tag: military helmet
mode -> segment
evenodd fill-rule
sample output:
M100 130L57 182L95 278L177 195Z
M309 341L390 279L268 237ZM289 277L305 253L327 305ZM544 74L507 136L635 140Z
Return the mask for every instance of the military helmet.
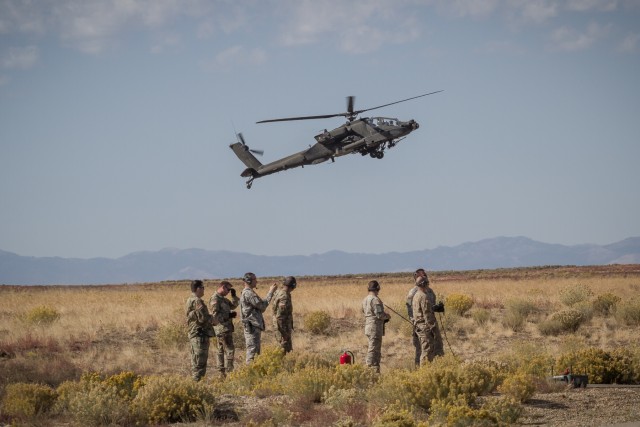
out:
M380 290L380 286L378 282L375 280L373 280L368 283L368 291L378 291Z
M231 289L233 286L230 282L226 281L222 281L219 283L219 287L223 287L223 286L227 288L227 289Z
M251 272L247 272L243 277L243 281L250 284L252 281L252 280L256 278L256 276L255 274Z
M283 286L290 287L291 289L295 289L297 285L297 283L295 277L291 276L287 276L289 277L284 278L283 283L282 281Z

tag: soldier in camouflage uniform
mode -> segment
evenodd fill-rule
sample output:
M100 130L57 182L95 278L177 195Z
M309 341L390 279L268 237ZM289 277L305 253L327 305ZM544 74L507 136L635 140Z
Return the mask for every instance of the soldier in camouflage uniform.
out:
M192 294L188 299L186 303L186 314L188 330L188 336L190 341L192 368L192 376L194 380L198 381L205 375L206 371L210 341L211 337L215 336L213 328L214 324L213 319L209 313L207 306L202 299L204 292L204 286L202 280L192 280L191 287Z
M380 286L378 282L374 280L369 282L368 287L368 295L363 301L362 306L365 319L365 334L369 340L366 361L366 365L374 369L379 373L380 369L381 351L382 337L384 334L384 324L389 321L390 315L384 309L384 305L378 296L380 290Z
M241 318L243 323L246 348L246 363L249 364L254 358L256 354L260 354L261 348L261 334L265 329L265 324L263 314L272 298L274 293L277 288L277 284L273 284L266 296L265 299L261 299L254 290L258 282L254 273L246 273L243 278L245 284L240 299Z
M414 318L413 317L412 301L416 293L419 289L415 284L415 280L419 277L426 277L426 273L424 269L419 269L414 272L413 277L414 281L414 285L408 293L406 299L406 306L409 319L413 322ZM416 367L420 366L421 349L421 345L420 340L414 327L412 335L412 340L415 350L415 357L414 362Z
M435 301L435 293L429 287L429 282L426 276L417 276L416 283L418 290L413 298L412 305L414 326L421 345L421 349L420 366L431 361L436 357L444 355L444 351L440 334L434 311Z
M292 275L283 279L283 284L284 288L279 290L274 294L273 303L273 323L276 336L276 340L285 353L292 351L293 314L293 309L292 304L291 293L297 286L296 280Z
M217 369L221 377L225 377L227 373L232 372L234 368L234 362L235 348L233 338L234 327L232 319L236 317L237 313L233 310L238 307L239 299L231 283L227 281L221 281L217 290L210 299L209 304L214 321L218 323L214 328L217 339ZM231 292L231 300L225 297Z

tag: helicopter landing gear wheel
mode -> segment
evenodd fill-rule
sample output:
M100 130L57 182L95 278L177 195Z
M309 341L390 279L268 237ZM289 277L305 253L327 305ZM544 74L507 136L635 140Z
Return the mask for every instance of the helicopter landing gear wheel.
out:
M253 178L249 180L246 183L246 185L247 189L251 189L253 181Z
M378 159L382 159L384 156L384 152L381 151L376 153L376 158Z
M376 152L373 151L369 153L370 157L373 158L377 158L377 156Z

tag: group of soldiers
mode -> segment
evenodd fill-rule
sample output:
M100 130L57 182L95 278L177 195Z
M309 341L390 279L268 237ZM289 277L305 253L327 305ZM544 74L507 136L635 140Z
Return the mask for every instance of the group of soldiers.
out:
M210 341L213 336L217 338L217 371L222 378L234 370L235 345L233 339L234 325L232 320L238 316L235 310L239 305L244 334L246 351L246 363L250 363L261 350L261 334L266 329L263 314L273 301L273 321L277 341L285 352L292 352L293 310L291 293L297 286L296 279L290 275L283 280L283 288L279 290L277 284L272 285L264 299L259 297L255 290L258 283L256 275L248 271L243 277L244 287L239 298L232 284L227 281L221 281L209 301L208 308L202 299L204 295L204 283L200 280L192 280L191 285L192 294L186 302L186 313L191 354L193 380L199 381L206 373ZM226 297L231 293L231 299Z
M237 317L236 309L239 305L246 349L246 363L250 364L261 349L261 335L265 328L264 312L272 303L273 323L277 343L285 353L292 351L293 311L291 293L297 286L295 276L284 277L281 290L276 283L272 285L264 299L255 292L258 281L255 274L248 272L243 277L244 286L239 298L231 282L221 280L208 305L203 302L204 286L202 280L192 280L191 285L191 295L186 303L186 313L191 352L193 378L198 382L206 372L211 337L217 338L217 371L222 378L234 369L235 346L233 339L234 326L233 319ZM429 280L424 269L418 269L414 274L415 285L407 295L406 303L408 315L413 327L413 340L416 366L422 365L445 353L435 312L444 311L442 303L436 305L436 295L429 285ZM382 338L390 316L385 310L385 306L378 295L381 289L379 283L375 280L368 282L368 294L362 303L368 347L365 364L379 372L380 368Z

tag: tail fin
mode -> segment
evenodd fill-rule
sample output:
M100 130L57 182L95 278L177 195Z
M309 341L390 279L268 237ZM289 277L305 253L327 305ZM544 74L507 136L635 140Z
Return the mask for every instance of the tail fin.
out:
M250 169L256 171L263 165L257 159L249 150L247 146L239 142L230 145L230 147L234 152L239 159ZM242 175L244 177L246 170Z

